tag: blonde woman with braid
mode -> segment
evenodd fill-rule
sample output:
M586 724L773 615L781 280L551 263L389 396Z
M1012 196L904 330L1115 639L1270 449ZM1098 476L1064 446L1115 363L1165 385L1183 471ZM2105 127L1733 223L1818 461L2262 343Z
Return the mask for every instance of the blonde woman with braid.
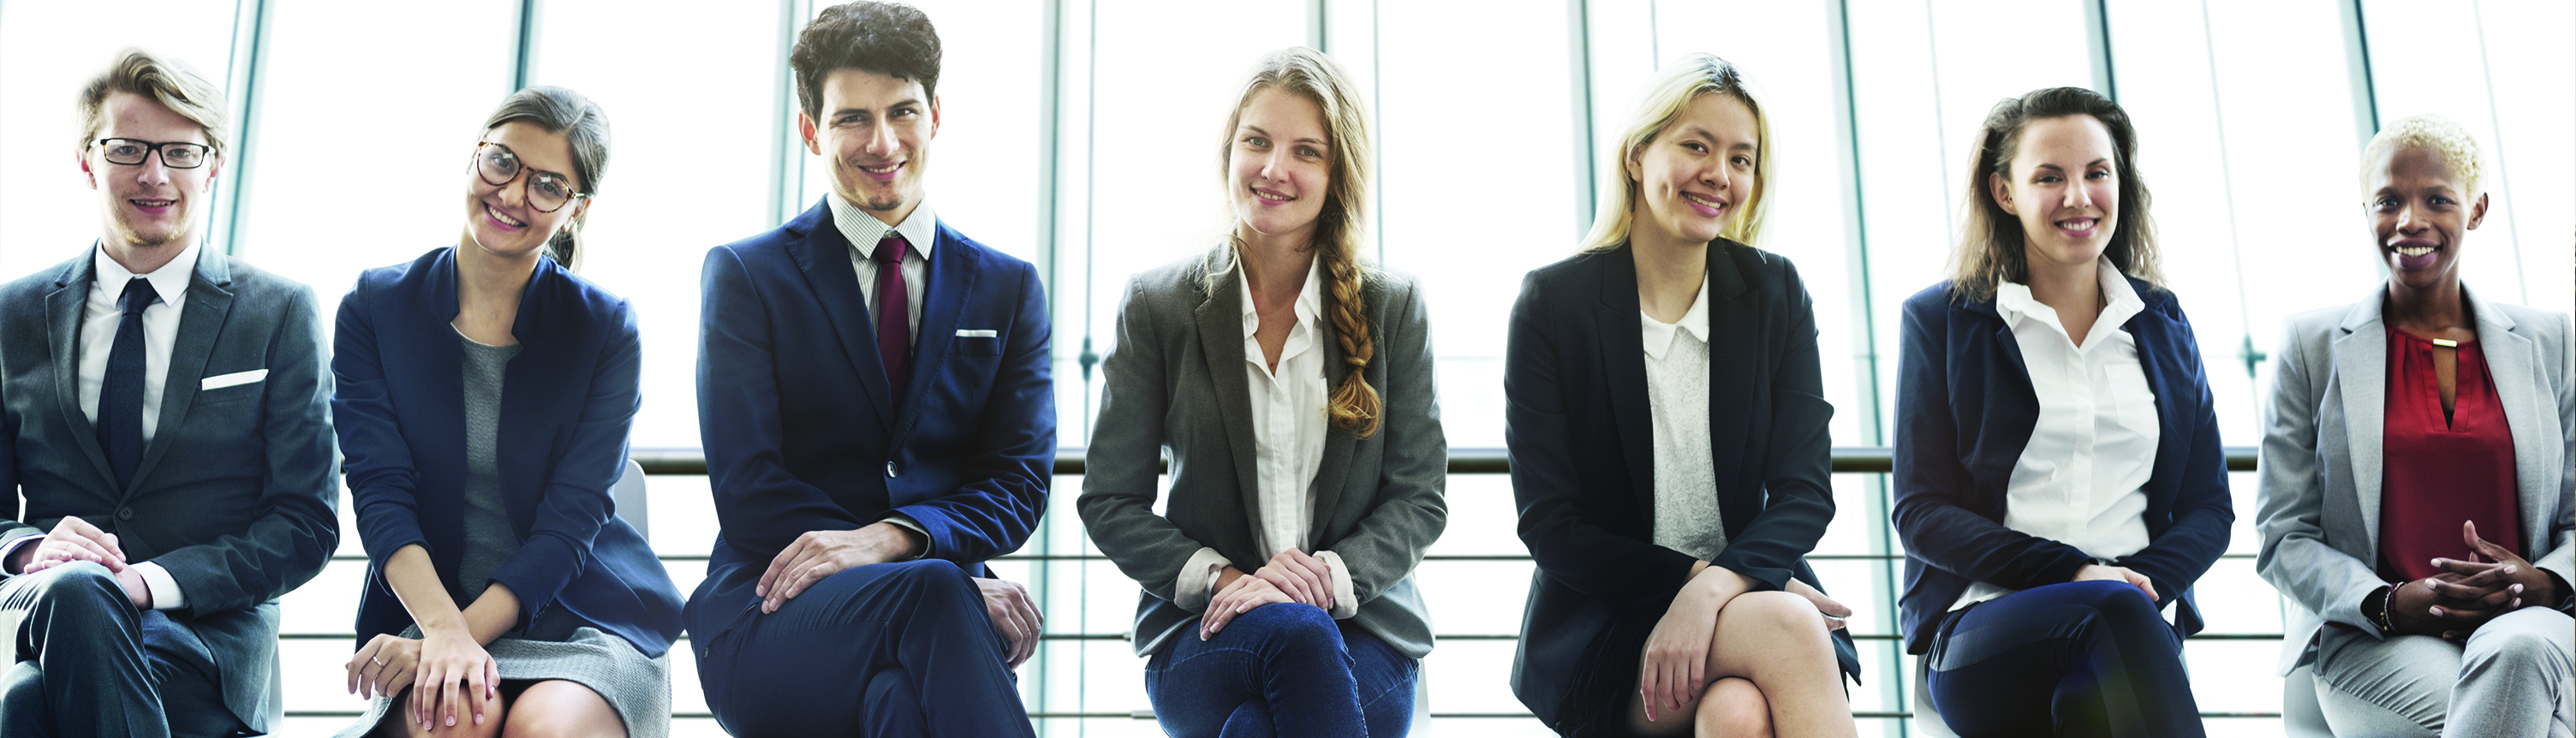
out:
M1218 154L1232 218L1230 232L1205 254L1135 276L1124 296L1079 508L1096 546L1142 586L1134 641L1157 718L1172 736L1402 736L1409 729L1417 667L1433 644L1425 605L1411 574L1445 525L1445 441L1437 416L1426 309L1411 278L1375 269L1357 259L1373 153L1365 111L1346 71L1322 52L1292 47L1266 55L1243 85ZM1165 514L1156 514L1158 466L1169 455L1172 495Z

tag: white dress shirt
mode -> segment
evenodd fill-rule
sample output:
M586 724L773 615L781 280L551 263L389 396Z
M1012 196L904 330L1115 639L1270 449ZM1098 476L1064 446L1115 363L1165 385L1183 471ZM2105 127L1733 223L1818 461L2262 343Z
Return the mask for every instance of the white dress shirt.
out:
M141 427L142 438L147 444L155 437L169 366L200 247L192 243L166 264L147 274L137 275L112 259L103 247L93 246L93 280L85 301L77 340L79 406L95 428L106 368L124 315L119 303L128 282L139 275L150 283L160 299L144 309L141 316L145 363ZM185 598L174 578L157 563L129 562L145 581L153 609L167 610L185 606ZM0 561L14 556L19 547L41 541L42 534L31 534L0 544Z
M880 241L890 233L900 235L909 242L910 248L901 265L906 289L908 321L912 344L917 346L928 264L927 258L936 241L937 231L935 214L925 201L917 205L900 225L889 227L868 212L834 194L826 197L834 225L851 244L851 256L872 326L878 303L876 294L879 265L872 257Z
M1267 364L1256 334L1261 324L1245 275L1238 268L1245 367L1255 439L1258 516L1257 542L1265 560L1293 547L1324 560L1330 570L1335 604L1330 615L1338 620L1356 615L1358 605L1347 570L1336 553L1312 551L1309 536L1315 498L1314 487L1329 430L1321 309L1321 274L1312 261L1303 287L1293 305L1294 322L1284 342L1275 371ZM1204 611L1223 569L1230 563L1213 548L1202 547L1186 564L1176 586L1179 606L1195 611Z
M1665 324L1640 311L1640 326L1653 431L1654 544L1711 562L1728 544L1716 494L1710 420L1710 361L1708 301L1709 286L1705 280L1684 316L1676 323Z
M2135 338L2119 327L2144 309L2143 303L2124 277L2106 258L2098 262L2101 291L2106 303L2081 346L2073 342L2050 307L2034 299L2026 285L2006 281L1997 287L1996 308L2013 332L2040 405L2038 420L2008 479L2005 525L2013 530L2076 547L2100 562L2137 553L2151 542L2143 516L2148 504L2142 487L2151 476L2160 437L2159 414L2141 364ZM1978 580L1953 604L1952 609L2017 591Z

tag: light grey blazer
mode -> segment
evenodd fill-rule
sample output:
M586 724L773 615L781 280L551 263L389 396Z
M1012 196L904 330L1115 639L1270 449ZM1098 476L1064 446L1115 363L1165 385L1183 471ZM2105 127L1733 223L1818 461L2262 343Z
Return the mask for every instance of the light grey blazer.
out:
M1243 346L1240 277L1229 258L1212 254L1158 268L1132 277L1122 303L1115 346L1103 362L1104 387L1077 508L1095 545L1142 587L1133 636L1135 653L1148 656L1200 617L1174 603L1179 572L1200 547L1213 547L1241 571L1255 571L1267 561L1257 545L1256 451ZM1363 374L1383 399L1381 430L1365 440L1344 429L1330 428L1315 488L1313 546L1339 555L1362 603L1350 621L1406 655L1421 659L1434 645L1428 614L1411 574L1445 527L1446 440L1438 416L1427 313L1412 278L1375 271L1361 289L1377 352ZM1337 385L1349 370L1329 319L1322 337L1328 383ZM1158 466L1170 459L1170 499L1165 514L1156 514ZM1335 309L1330 290L1325 290L1325 315ZM1217 272L1212 294L1205 275Z
M2382 446L2386 389L2387 339L2381 314L2384 286L2357 304L2296 314L2287 320L2261 450L2258 572L2287 598L2285 633L2278 669L2284 675L2304 661L2319 628L2339 621L2376 635L2360 607L2367 594L2386 584L2375 571L2383 468ZM2568 314L2484 301L2464 287L2478 338L2513 437L2524 553L2534 565L2576 582L2576 455L2569 446L2576 433L2576 390L2571 390L2570 320Z

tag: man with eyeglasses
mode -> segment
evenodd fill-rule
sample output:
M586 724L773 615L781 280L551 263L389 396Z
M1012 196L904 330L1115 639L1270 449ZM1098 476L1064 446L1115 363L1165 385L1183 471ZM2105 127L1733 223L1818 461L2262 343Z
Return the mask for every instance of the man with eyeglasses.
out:
M129 49L83 90L79 167L100 198L102 235L76 258L0 287L0 575L0 630L15 658L0 676L0 736L224 736L272 731L282 717L277 656L278 598L318 574L337 544L336 474L315 304L309 288L237 262L199 238L224 156L225 106L219 91L185 66Z
M833 176L832 193L781 228L711 250L704 263L698 391L702 437L722 532L685 614L708 706L725 729L737 736L844 735L1031 736L1012 672L1035 652L1041 618L1022 586L996 578L984 562L1023 546L1047 505L1057 429L1048 354L1051 329L1043 289L1032 265L965 238L924 205L923 174L939 123L939 38L923 12L899 3L855 2L823 9L801 34L790 56L799 94L801 142Z

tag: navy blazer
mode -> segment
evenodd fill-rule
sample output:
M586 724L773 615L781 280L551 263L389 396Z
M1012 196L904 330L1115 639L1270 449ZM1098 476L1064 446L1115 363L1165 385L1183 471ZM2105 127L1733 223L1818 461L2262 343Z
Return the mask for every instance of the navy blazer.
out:
M2014 531L2004 525L2009 477L2038 420L2039 406L2018 343L1991 297L1972 302L1956 296L1945 282L1911 296L1903 305L1891 517L1908 555L1900 607L1909 654L1926 653L1933 630L1973 580L2019 590L2066 582L2095 558L2075 546ZM2180 635L2196 633L2204 624L2189 589L2226 548L2234 515L2211 395L2191 327L2171 292L2128 277L2145 308L2120 327L2132 336L2160 418L2156 458L2145 488L2149 547L2108 563L2135 570L2154 581L2160 607L2180 598L2174 618Z
M1521 537L1536 562L1513 674L1514 693L1551 726L1597 635L1623 613L1663 612L1688 579L1695 557L1652 543L1654 502L1652 410L1646 388L1636 269L1629 246L1581 254L1529 273L1512 312L1505 368L1506 434ZM1822 536L1833 514L1828 423L1834 408L1824 399L1811 301L1793 265L1783 257L1720 238L1708 246L1711 450L1717 497L1729 544L1712 562L1753 580L1755 590L1780 590L1792 576L1824 591L1803 557ZM1834 640L1842 671L1858 676L1859 662L1848 633L1835 631Z
M614 514L610 488L625 472L629 427L639 405L640 343L628 303L541 257L523 293L511 331L523 348L507 365L496 445L502 495L521 546L492 576L520 600L519 629L554 605L657 658L681 635L679 592L643 536ZM459 309L454 248L438 248L409 263L367 270L340 304L332 366L338 389L332 403L357 524L371 564L356 623L359 645L380 633L399 633L414 621L382 577L392 553L413 543L425 547L442 581L456 594L464 542L465 427L460 337L451 322Z
M703 443L721 531L686 617L700 647L760 603L755 586L772 558L805 532L852 530L900 513L926 531L929 557L951 561L980 576L983 561L1022 547L1045 509L1056 445L1049 347L1051 327L1043 286L1033 265L971 241L942 222L929 262L908 387L889 388L847 241L821 202L778 229L710 250L705 259L697 387Z

